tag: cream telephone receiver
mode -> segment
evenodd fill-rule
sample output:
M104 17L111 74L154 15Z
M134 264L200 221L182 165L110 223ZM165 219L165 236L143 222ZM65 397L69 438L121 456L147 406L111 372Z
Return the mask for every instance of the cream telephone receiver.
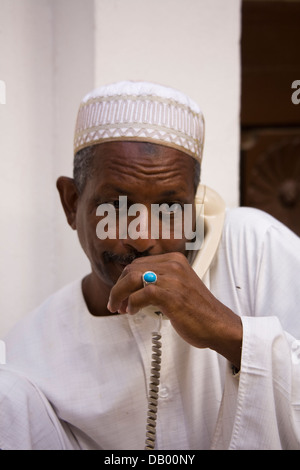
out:
M202 280L209 268L217 251L222 234L225 216L226 205L224 201L217 192L208 187L203 185L199 185L196 195L195 201L197 205L198 211L197 217L203 217L204 227L204 241L194 260L192 265L194 270Z
M196 211L197 222L200 227L204 227L204 239L201 246L191 264L194 270L202 280L210 266L216 253L221 237L224 223L226 206L224 201L218 193L206 186L201 184L198 188L195 199L196 207L197 213ZM153 305L143 309L143 312L152 315L160 313ZM163 314L164 320L166 318Z
M196 195L195 201L197 210L196 215L197 221L204 224L204 240L192 263L193 269L202 280L210 266L216 253L221 238L225 216L225 204L223 200L214 190L203 185L199 185ZM145 445L145 450L155 450L156 428L156 422L158 402L158 395L160 379L161 359L161 321L168 318L156 308L152 306L142 310L151 315L158 315L159 325L157 331L152 332L152 353L151 374L148 395L148 408Z

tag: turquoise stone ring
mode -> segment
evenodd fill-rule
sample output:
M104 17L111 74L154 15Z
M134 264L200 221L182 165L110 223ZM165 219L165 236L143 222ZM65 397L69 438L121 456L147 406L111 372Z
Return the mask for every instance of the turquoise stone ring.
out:
M152 271L148 271L144 273L142 277L144 286L149 285L147 284L152 284L156 283L157 279L157 275L153 272Z

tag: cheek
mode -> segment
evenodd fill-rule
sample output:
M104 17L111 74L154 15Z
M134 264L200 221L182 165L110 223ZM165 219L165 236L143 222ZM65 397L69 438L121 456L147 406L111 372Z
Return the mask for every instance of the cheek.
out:
M98 270L103 270L101 266L104 264L102 255L106 251L113 252L118 251L120 244L119 240L112 238L104 238L104 231L101 235L97 229L99 222L104 218L94 215L82 211L82 213L79 212L77 216L77 230L79 241L83 250L89 259L92 265Z
M160 240L160 245L162 253L175 252L181 252L179 253L185 254L186 252L186 248L185 243L186 245L186 240L184 239L170 239L166 240Z
M101 240L98 239L96 232L97 223L97 219L95 215L90 214L86 211L82 210L78 210L76 218L76 228L80 244L81 244L82 248L90 260L91 261L96 255L100 244L101 246Z
M172 222L170 228L170 237L167 239L160 239L160 244L164 251L169 252L180 252L185 254L187 250L187 244L189 245L195 239L196 233L196 213L194 205L190 204L188 210L183 212L181 217L176 221L176 217Z

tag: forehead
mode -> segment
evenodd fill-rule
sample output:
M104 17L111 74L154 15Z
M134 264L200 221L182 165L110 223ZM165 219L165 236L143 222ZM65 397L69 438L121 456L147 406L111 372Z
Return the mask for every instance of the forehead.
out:
M115 184L134 187L143 186L148 184L155 185L156 188L162 186L172 186L175 188L189 188L193 185L194 171L194 162L193 158L176 149L171 148L155 144L151 144L139 142L115 142L103 143L96 146L93 162L93 184L99 186L115 185Z

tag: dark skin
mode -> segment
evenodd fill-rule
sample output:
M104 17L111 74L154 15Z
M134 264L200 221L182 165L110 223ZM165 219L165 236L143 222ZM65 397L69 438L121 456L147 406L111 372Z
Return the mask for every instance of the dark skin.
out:
M117 207L117 202L120 195L127 195L128 205L142 202L150 210L151 204L194 204L193 163L192 158L175 149L162 146L155 146L155 151L150 151L144 143L130 142L111 142L97 145L93 165L93 172L80 195L72 178L60 177L57 182L57 186L69 225L77 232L82 247L91 262L91 273L85 277L82 284L83 294L91 314L99 316L110 315L117 313L134 315L143 307L154 305L167 316L175 329L184 340L197 348L209 348L218 352L238 368L240 367L242 340L242 324L238 316L215 298L195 273L187 261L185 248L186 238L178 239L163 239L139 238L135 240L130 238L100 240L95 233L99 217L95 214L99 204L110 203ZM159 276L156 284L143 287L142 274L150 269Z

